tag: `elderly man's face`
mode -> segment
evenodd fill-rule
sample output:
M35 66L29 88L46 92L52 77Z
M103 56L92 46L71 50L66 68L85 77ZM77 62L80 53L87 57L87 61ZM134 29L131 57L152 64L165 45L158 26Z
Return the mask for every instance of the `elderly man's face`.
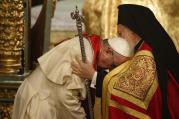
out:
M100 52L98 56L98 60L97 64L98 62L98 67L102 69L106 69L111 68L111 67L113 63L113 56L112 51L109 47L105 46L102 46Z
M121 24L119 24L118 27L118 36L119 36L127 40L131 40L135 38L133 37L136 37L134 32L133 32L129 29L123 25Z
M107 46L103 46L101 49L101 50L98 57L98 63L97 61L98 65L98 68L103 69L112 69L116 67L117 66L118 66L128 59L128 57L126 57L117 53L111 49L111 48Z

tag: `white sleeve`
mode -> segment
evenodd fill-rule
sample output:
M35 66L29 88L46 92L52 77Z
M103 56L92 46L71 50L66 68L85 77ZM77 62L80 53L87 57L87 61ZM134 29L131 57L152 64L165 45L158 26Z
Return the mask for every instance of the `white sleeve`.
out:
M90 86L92 88L97 88L95 87L96 85L97 73L95 70L95 74L94 72L93 76Z

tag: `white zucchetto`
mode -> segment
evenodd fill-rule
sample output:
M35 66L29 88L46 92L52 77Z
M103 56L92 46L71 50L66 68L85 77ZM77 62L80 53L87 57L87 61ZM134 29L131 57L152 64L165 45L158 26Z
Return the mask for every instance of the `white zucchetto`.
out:
M116 52L122 55L127 57L131 57L133 53L133 50L130 46L127 40L124 39L120 37L114 37L116 38L112 38L108 39L108 42L111 48Z

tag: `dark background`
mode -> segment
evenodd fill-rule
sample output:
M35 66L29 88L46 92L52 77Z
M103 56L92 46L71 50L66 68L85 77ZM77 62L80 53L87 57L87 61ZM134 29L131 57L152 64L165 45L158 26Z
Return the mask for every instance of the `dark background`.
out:
M39 5L43 3L43 0L32 0L32 6L34 6Z

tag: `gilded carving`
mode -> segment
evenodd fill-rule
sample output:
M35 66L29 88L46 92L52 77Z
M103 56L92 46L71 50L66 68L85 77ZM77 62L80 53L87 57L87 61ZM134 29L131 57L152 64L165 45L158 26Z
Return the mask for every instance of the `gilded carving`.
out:
M23 46L24 42L23 43L24 33L24 13L23 0L1 0L0 3L0 58L0 73L17 73L22 66L21 62Z
M12 112L13 104L14 103L0 103L0 119L11 119Z
M11 89L0 89L0 99L10 99L12 100L16 97L15 96L17 89L12 90L14 89L9 90Z
M0 119L11 119L13 104L15 96L16 93L18 88L21 83L17 83L17 82L10 83L11 81L10 82L6 81L1 81L0 79ZM14 80L12 76L10 79L6 78L8 79L6 80ZM0 78L3 79L3 77ZM16 78L17 80L19 79L17 78Z

